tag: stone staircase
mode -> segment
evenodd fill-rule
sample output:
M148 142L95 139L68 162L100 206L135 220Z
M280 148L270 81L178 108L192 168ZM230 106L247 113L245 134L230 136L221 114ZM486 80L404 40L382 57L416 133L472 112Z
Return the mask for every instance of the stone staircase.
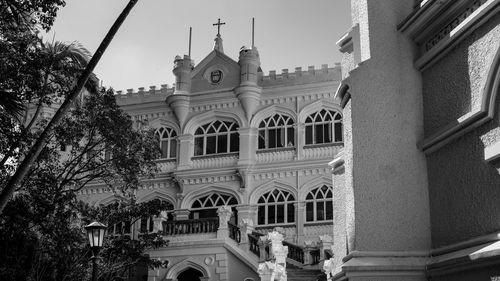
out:
M321 280L319 279L322 273L320 270L315 270L297 269L287 268L287 280L290 281L317 281Z

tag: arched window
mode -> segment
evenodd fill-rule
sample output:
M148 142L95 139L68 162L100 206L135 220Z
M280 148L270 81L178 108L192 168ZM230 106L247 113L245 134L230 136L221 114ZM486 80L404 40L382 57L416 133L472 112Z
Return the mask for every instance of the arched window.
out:
M294 202L295 198L291 193L284 190L274 189L275 190L266 193L259 198L258 203L258 225L271 224L290 223L295 222L295 211Z
M259 149L266 149L286 147L293 147L295 142L294 139L294 132L293 121L291 117L286 116L279 114L274 114L276 115L267 118L262 121L259 126Z
M338 142L342 142L342 117L340 113L332 110L326 110L324 109L320 111L315 113L308 116L305 122L306 136L306 145L316 144L320 144Z
M314 221L318 221L333 220L333 196L332 188L325 185L323 186L312 190L306 197L306 222Z
M194 154L195 156L216 154L232 152L239 152L239 140L238 125L235 123L217 120L204 125L198 128L195 133L195 148Z
M174 159L176 158L177 146L177 136L175 131L171 128L166 127L162 127L156 130L156 132L159 138L161 151L161 158L166 159Z
M226 206L237 205L238 203L237 199L234 196L230 195L215 193L215 192L199 198L195 200L191 206L191 211L190 215L191 219L207 218L212 217L218 217L217 212L218 207L222 206ZM235 210L232 211L235 212Z

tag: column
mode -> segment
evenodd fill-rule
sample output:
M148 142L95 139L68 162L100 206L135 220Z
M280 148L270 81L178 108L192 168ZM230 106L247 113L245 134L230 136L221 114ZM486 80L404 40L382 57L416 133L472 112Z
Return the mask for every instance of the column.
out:
M217 238L224 238L229 237L228 221L229 221L232 214L232 212L231 207L227 206L222 206L218 208L217 213L219 217L219 227L217 231Z
M189 134L185 134L187 135L179 135L178 138L178 161L177 170L184 170L189 169L192 167L192 163L191 158L193 157L194 153L194 136Z
M238 227L240 228L241 236L241 240L240 244L248 243L248 234L251 234L254 230L255 221L256 223L257 207L254 205L241 205L236 207L236 208L238 212Z
M303 243L305 238L304 237L304 227L306 207L305 202L296 202L294 204L296 212L296 243L299 245Z
M257 136L257 128L241 128L238 130L240 137L240 149L238 165L241 166L246 166L251 165L255 163L255 156L257 148L258 141Z
M304 158L304 154L305 136L305 124L303 123L297 123L296 125L295 123L296 139L296 160L300 160Z

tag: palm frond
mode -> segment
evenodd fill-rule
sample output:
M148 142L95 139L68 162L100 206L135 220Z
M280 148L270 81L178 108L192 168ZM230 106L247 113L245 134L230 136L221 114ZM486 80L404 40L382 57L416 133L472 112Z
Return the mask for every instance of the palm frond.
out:
M4 111L9 115L15 118L19 119L22 115L24 111L24 106L22 101L20 97L14 93L3 90L0 90L0 109Z

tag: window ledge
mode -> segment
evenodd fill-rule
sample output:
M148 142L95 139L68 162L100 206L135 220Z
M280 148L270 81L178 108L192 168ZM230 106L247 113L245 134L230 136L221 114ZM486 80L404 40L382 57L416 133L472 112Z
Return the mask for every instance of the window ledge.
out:
M313 144L309 144L304 146L304 149L311 149L321 147L339 146L343 145L345 143L341 142L333 142L331 143Z
M317 221L305 222L304 225L305 227L308 226L326 225L333 225L333 220L325 220L323 221Z
M291 147L285 147L279 148L261 149L257 150L256 154L263 153L275 152L286 151L291 151L295 150L295 146Z
M193 160L203 159L212 158L220 158L234 156L239 156L239 152L232 152L230 153L212 154L206 155L202 155L194 156L190 159Z

